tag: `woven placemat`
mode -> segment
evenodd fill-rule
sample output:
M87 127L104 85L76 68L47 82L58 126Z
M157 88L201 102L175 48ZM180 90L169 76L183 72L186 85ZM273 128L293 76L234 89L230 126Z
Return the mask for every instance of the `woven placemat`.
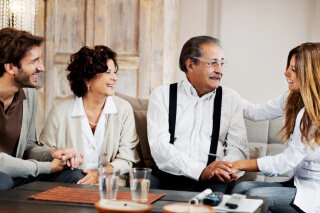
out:
M99 201L100 198L98 189L94 189L74 188L58 186L49 190L32 195L26 198L30 199L47 201L66 202L75 203L88 204L93 204L98 201ZM146 203L150 204L154 202L164 196L166 195L164 194L149 194L148 197L148 202ZM131 200L131 193L129 192L118 192L117 199L118 200Z

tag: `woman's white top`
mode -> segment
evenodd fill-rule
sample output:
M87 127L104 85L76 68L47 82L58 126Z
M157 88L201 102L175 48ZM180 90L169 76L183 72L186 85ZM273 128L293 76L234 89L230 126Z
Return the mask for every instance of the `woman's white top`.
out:
M300 111L296 119L294 131L291 136L286 149L280 154L273 156L268 156L258 159L258 166L260 171L266 173L270 173L270 175L277 175L285 173L294 168L294 184L297 188L297 192L294 200L294 204L304 211L307 212L319 212L320 210L320 146L312 140L313 148L305 143L303 143L301 139L300 122L305 110L303 107Z
M294 184L297 190L296 195L294 200L294 204L304 211L307 212L320 212L320 149L319 144L312 148L301 141L300 123L303 114L305 110L302 108L297 116L293 134L292 134L285 150L280 154L273 156L268 156L258 159L258 166L260 171L269 176L274 176L285 173L293 169L294 173ZM246 100L242 100L242 104L244 109L244 116L248 119L256 121L272 119L283 116L286 100L289 93L287 92L275 99L269 101L263 104L253 104Z
M256 121L269 120L274 119L280 117L284 115L284 109L288 95L289 95L289 91L286 92L280 96L274 99L272 99L265 103L259 104L254 104L244 99L241 99L241 104L243 108L244 117L249 120Z
M75 103L72 115L76 115L81 117L81 123L82 129L83 131L78 134L82 134L84 145L83 143L84 157L84 161L82 167L84 169L97 169L98 167L100 154L96 153L102 153L102 145L105 139L104 134L105 136L105 128L106 118L108 114L113 114L117 112L117 110L112 98L112 96L108 96L106 100L103 110L101 114L94 133L92 131L83 105L83 101L81 97L76 97Z
M110 164L115 168L120 169L123 174L132 168L133 163L137 163L139 159L136 151L136 147L139 141L137 136L133 110L128 101L116 96L109 96L106 101L94 134L92 132L88 123L83 107L82 101L74 96L69 96L56 103L51 109L46 122L39 139L39 143L45 144L50 147L63 148L71 148L75 151L84 155L85 164L81 168L89 169L98 167L98 162L104 165ZM98 160L100 154L100 161Z

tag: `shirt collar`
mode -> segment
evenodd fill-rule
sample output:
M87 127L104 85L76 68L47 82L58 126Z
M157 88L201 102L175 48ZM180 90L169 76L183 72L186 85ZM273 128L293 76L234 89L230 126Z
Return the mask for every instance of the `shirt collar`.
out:
M113 96L108 96L106 102L104 106L103 112L101 113L106 114L116 114L117 112L117 108L113 99Z
M25 100L26 98L26 97L25 93L23 89L21 89L19 90L15 93L12 101L10 105L7 109L8 110L10 108L12 108L19 104L21 102ZM4 108L4 105L2 101L0 100L1 107Z
M193 86L189 81L188 79L186 79L182 80L182 84L181 82L182 87L187 95L191 97L196 97L202 99L211 99L215 93L216 90L214 90L206 94L201 97L199 97L197 92L195 88Z
M71 116L73 117L84 116L86 115L83 104L83 100L82 97L75 97L75 102ZM117 113L117 109L112 96L108 96L104 105L104 107L102 113L104 115L109 114L113 114Z

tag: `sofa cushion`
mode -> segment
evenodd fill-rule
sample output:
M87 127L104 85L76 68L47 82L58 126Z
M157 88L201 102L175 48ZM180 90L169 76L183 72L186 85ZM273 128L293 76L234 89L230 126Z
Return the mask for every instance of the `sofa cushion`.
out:
M271 144L282 144L280 131L284 125L284 119L282 118L277 118L279 119L274 119L269 122L268 143ZM282 153L282 150L281 151Z
M140 158L140 162L136 165L134 166L139 167L145 167L152 168L155 164L155 163L151 154L147 136L147 121L146 116L147 118L148 101L147 99L143 99L135 98L121 94L117 93L116 95L128 101L132 106L134 113L136 125L136 128L139 139L139 143L137 147L137 150Z

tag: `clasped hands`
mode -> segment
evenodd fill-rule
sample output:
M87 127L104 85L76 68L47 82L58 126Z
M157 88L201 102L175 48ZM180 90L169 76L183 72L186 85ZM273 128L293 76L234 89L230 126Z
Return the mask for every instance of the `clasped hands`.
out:
M232 163L225 161L214 161L205 168L202 172L200 178L201 181L215 180L216 181L224 183L228 183L238 178L237 174L235 173L239 171L235 168L234 169Z
M51 163L51 173L62 171L65 166L66 166L73 170L74 169L79 167L83 162L83 155L74 151L71 149L62 149L58 150L54 148L51 152L53 159ZM96 184L98 181L99 174L97 170L88 170L84 169L86 170L82 170L85 176L76 183L80 184ZM113 165L109 164L104 167L107 169L113 170Z
M83 155L74 151L73 149L53 149L52 148L51 153L53 159L51 163L51 173L62 171L65 166L69 167L72 170L79 167L83 162Z

